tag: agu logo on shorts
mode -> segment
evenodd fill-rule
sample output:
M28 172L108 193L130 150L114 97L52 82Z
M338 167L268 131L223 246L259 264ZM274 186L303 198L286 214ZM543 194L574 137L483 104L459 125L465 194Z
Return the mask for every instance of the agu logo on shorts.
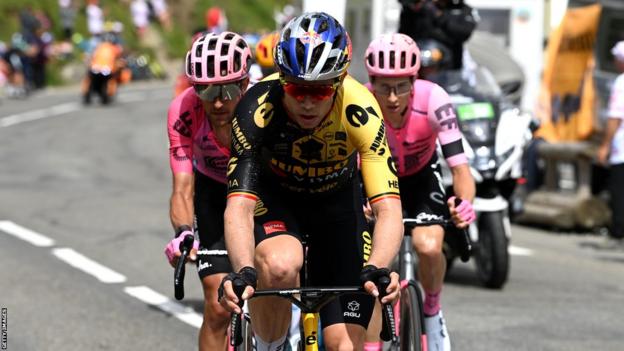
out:
M348 303L347 306L348 311L345 311L342 316L356 318L360 318L360 313L358 313L358 312L360 308L360 304L356 301L355 300Z
M265 232L267 235L271 234L275 232L282 232L286 231L286 226L284 222L280 221L268 221L270 222L265 222L263 225Z

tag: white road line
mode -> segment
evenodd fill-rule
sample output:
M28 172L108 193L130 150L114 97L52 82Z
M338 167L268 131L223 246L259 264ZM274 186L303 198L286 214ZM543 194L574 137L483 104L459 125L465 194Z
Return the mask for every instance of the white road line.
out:
M117 99L121 103L135 102L140 101L144 101L148 100L148 93L143 91L139 91L135 92L129 92L122 94L119 95Z
M127 287L123 290L128 294L148 304L156 307L163 311L172 315L178 319L188 324L200 329L203 319L202 315L198 314L191 308L178 303L159 293L145 286L138 286L134 287Z
M103 283L121 283L126 281L126 277L92 260L70 248L56 248L51 251L56 257L76 268L95 277Z
M521 256L529 256L533 255L533 250L526 248L511 245L508 247L508 251L510 255Z
M0 221L0 230L8 234L30 243L33 245L40 247L49 247L54 245L54 240L51 239L39 233L35 232L31 230L18 225L10 221Z
M0 128L7 127L26 122L64 115L81 109L82 105L77 102L70 102L48 107L1 117L0 118ZM117 98L120 103L125 103L156 100L169 99L173 97L172 93L168 91L161 92L151 91L131 91L119 94Z
M186 323L194 327L199 329L203 321L203 316L197 313L191 308L176 302L161 294L145 286L139 286L135 287L125 287L124 291L128 294L147 304L152 305ZM94 261L74 250L70 248L52 248L52 254L64 262L84 272L93 276L104 283L122 283L126 281L126 277L119 273ZM6 220L0 220L0 231L1 231L40 247L49 247L54 245L54 240L28 229Z
M0 127L6 127L30 121L52 117L58 116L79 110L82 106L76 102L69 102L49 107L11 115L0 118Z

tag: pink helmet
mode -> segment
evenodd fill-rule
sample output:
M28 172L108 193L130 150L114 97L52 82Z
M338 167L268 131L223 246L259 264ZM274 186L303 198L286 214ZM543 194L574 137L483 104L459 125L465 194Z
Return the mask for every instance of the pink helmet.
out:
M416 75L420 67L420 52L416 44L413 39L406 35L397 33L383 35L371 42L368 47L365 54L365 64L370 76L379 76L394 77L411 76Z
M251 52L246 42L243 37L235 33L226 31L219 34L208 33L195 40L192 45L191 49L187 52L185 70L187 76L192 84L218 84L242 79L247 77L251 62Z

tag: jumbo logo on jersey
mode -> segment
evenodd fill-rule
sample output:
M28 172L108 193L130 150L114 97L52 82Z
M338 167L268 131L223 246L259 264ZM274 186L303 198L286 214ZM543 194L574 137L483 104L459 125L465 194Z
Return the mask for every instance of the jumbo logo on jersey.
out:
M392 157L390 155L387 160L387 164L390 171L396 176L398 176L398 172L395 164Z
M378 118L380 117L372 106L370 106L365 109L359 105L349 104L345 110L347 119L350 124L357 128L364 125L368 122L369 118L369 113Z
M234 171L237 165L238 158L233 156L229 159L227 167L227 176L229 177Z
M315 136L307 137L301 138L295 142L292 152L292 157L300 161L307 163L321 162L325 161L326 147L326 143L321 139Z
M259 105L254 112L254 122L259 128L263 128L269 124L273 116L274 112L274 106L269 102L265 102L267 95L268 97L268 92L263 95L259 97L257 101Z

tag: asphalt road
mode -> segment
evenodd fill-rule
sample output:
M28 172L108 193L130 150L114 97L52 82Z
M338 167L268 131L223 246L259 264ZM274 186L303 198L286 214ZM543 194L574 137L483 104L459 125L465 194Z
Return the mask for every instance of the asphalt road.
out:
M172 95L172 87L160 83L122 88L118 101L114 105L83 107L75 88L40 93L24 101L2 100L0 105L0 304L8 349L18 351L61 350L167 350L196 349L197 328L201 321L201 289L193 269L189 268L186 281L187 296L182 305L173 300L172 271L161 251L171 236L168 214L168 200L171 183L167 159L166 110ZM473 265L456 263L443 290L443 306L455 350L624 350L624 251L599 250L596 245L603 239L592 235L554 233L532 228L513 226L513 251L510 280L503 290L488 290L479 285Z

